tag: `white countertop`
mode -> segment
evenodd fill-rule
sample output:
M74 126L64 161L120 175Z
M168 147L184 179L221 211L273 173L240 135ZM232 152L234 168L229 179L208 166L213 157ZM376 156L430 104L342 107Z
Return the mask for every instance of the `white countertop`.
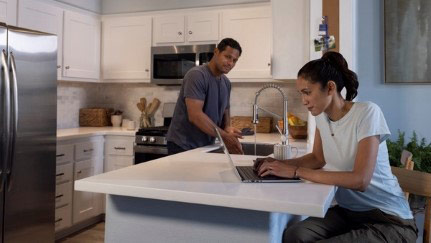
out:
M132 166L76 181L74 190L86 191L126 196L210 205L273 212L284 212L293 214L323 217L333 198L335 191L334 186L325 185L306 182L296 183L241 183L232 170L228 163L226 155L204 152L217 148L217 144L170 156ZM255 156L232 155L234 163L238 165L251 165ZM258 134L257 142L273 143L279 139L277 134ZM306 142L291 141L291 145L299 147L301 153L305 153ZM254 136L246 136L243 142L254 142Z
M103 135L112 135L131 136L135 136L136 130L130 130L120 127L79 127L79 128L57 129L57 139L58 141L62 140L78 138Z

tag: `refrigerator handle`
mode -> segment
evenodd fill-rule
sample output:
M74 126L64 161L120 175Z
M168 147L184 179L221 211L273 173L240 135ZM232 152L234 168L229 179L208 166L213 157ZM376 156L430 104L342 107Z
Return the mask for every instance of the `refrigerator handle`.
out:
M5 113L3 119L4 119L3 124L3 131L4 131L2 139L2 162L0 169L0 192L4 190L5 183L6 179L6 174L5 172L7 164L9 160L10 134L11 126L10 121L11 123L11 111L10 86L10 82L9 69L6 56L6 50L3 49L1 53L1 66L3 67L4 77L4 100L4 109Z
M11 190L12 180L13 174L12 173L13 163L15 155L16 138L17 134L18 118L18 96L17 77L15 59L13 52L10 52L10 65L12 73L11 92L11 104L12 102L11 111L11 122L12 134L10 135L9 158L8 162L6 169L6 176L8 179L8 190Z

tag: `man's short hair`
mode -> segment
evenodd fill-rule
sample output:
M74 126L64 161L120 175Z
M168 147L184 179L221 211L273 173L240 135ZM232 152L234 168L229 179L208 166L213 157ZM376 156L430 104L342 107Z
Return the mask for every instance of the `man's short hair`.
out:
M220 41L221 42L217 45L217 49L221 52L225 50L227 46L232 47L230 48L237 49L239 51L239 55L241 55L242 51L240 44L235 40L231 38L224 38L224 39Z

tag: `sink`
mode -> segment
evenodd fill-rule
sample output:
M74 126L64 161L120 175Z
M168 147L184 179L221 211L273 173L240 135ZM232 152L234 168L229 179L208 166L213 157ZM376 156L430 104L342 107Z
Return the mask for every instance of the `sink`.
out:
M260 143L256 144L256 156L267 156L273 153L274 147L274 145L272 144L258 144ZM254 143L241 143L244 154L245 155L255 155L254 150ZM209 153L224 153L222 148L221 147L220 148L207 152Z

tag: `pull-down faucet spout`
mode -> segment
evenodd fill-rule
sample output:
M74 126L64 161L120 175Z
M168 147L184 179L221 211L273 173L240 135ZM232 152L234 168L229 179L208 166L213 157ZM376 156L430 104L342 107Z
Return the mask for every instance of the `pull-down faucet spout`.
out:
M283 128L282 133L285 137L285 139L282 139L282 144L285 145L287 140L288 132L287 116L288 102L287 97L280 87L274 84L265 84L260 90L256 92L255 101L254 105L253 106L253 124L257 124L259 123L258 118L258 110L262 110L275 116L279 118L282 118L283 122ZM283 99L283 115L282 117L279 115L275 113L262 108L257 105L257 101L259 96L263 90L267 89L270 88L274 88L278 90L281 94Z

